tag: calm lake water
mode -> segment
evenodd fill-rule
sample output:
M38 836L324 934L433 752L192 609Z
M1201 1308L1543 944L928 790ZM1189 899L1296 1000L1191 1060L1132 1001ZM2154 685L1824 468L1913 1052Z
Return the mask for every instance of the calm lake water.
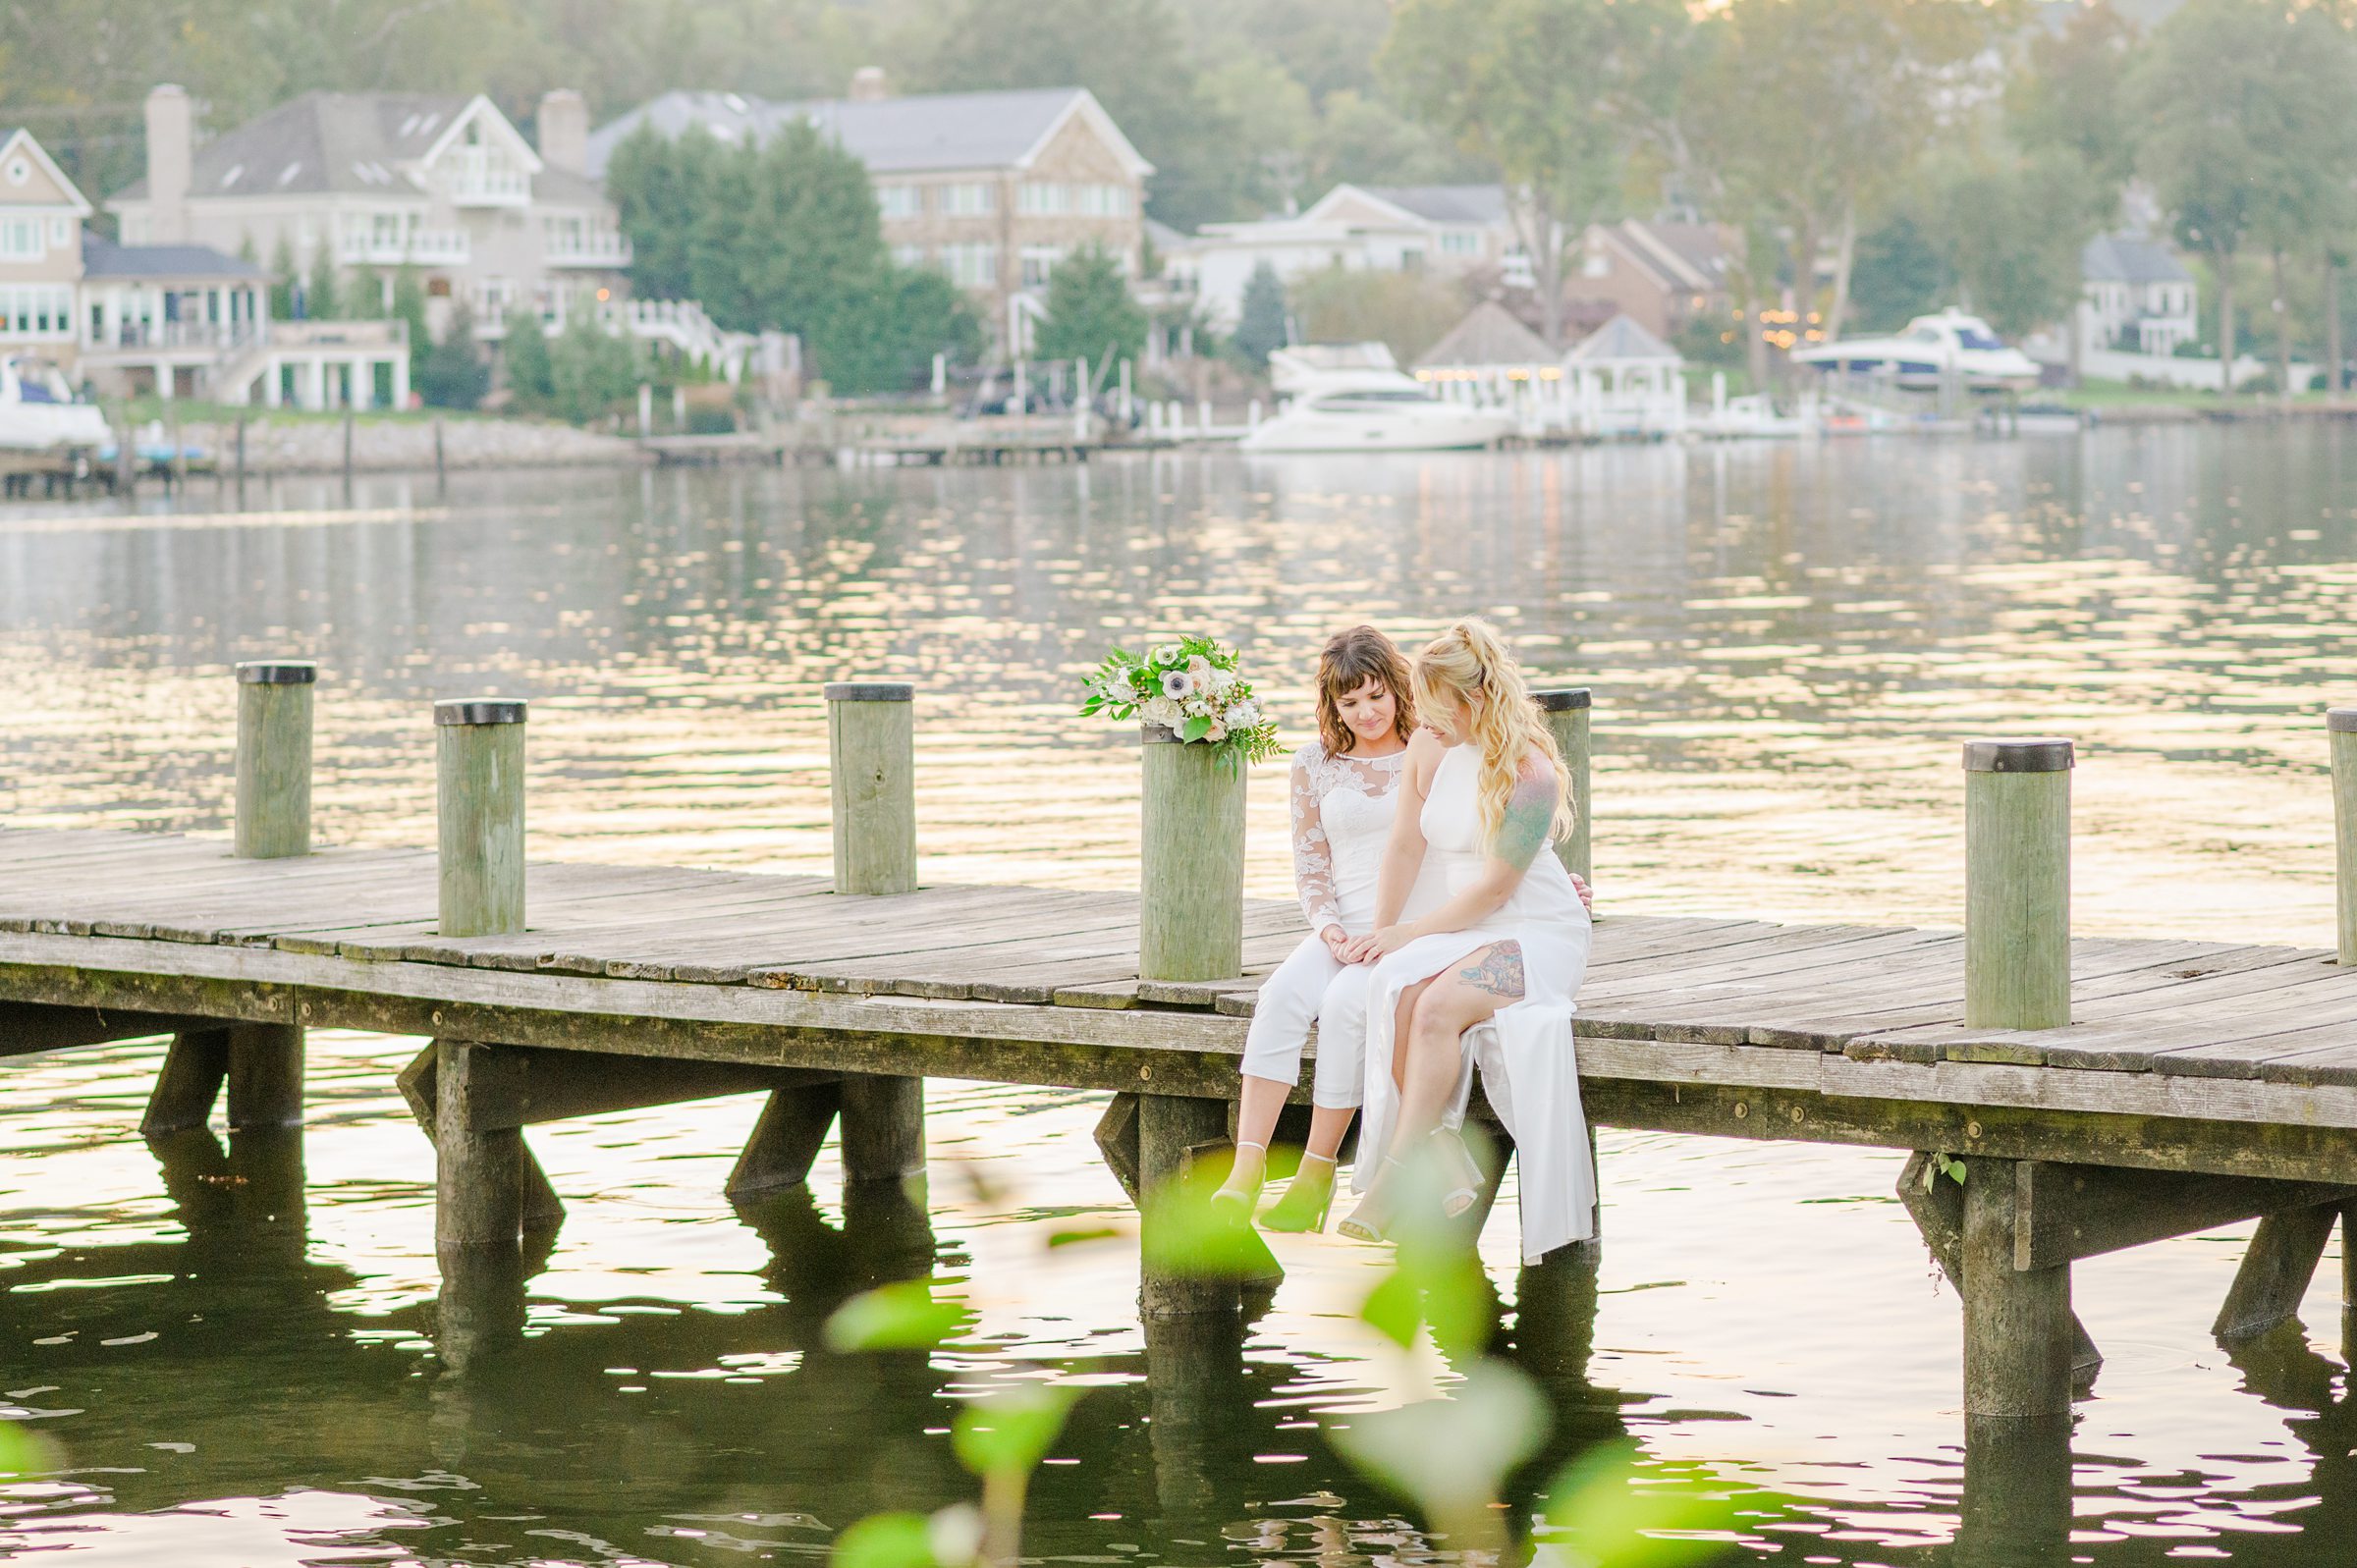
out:
M236 659L319 659L320 837L358 844L431 841L431 698L489 689L532 697L533 849L551 858L812 871L828 859L821 682L869 676L916 681L922 866L926 880L1134 885L1135 746L1071 712L1077 675L1111 643L1199 627L1238 643L1294 740L1311 732L1305 680L1326 633L1370 619L1409 642L1468 610L1496 618L1536 669L1597 689L1596 877L1605 910L1953 925L1961 916L1961 736L2025 730L2076 736L2078 930L2324 944L2332 918L2323 706L2357 698L2357 435L2309 427L2105 431L2078 437L1336 460L1177 456L1043 469L537 474L261 484L115 509L29 502L0 513L0 822L225 832ZM159 1043L0 1066L0 1412L48 1435L68 1469L0 1487L0 1558L237 1568L299 1563L716 1564L816 1557L857 1516L965 1495L946 1433L959 1395L1050 1376L1095 1383L1035 1488L1028 1551L1058 1562L1370 1562L1428 1549L1398 1506L1339 1462L1320 1421L1446 1392L1455 1373L1431 1349L1398 1353L1354 1317L1385 1257L1335 1237L1273 1238L1288 1274L1228 1380L1158 1407L1134 1312L1134 1227L1090 1140L1100 1097L933 1083L930 1212L843 1216L830 1158L806 1196L737 1212L719 1194L758 1104L740 1099L566 1123L530 1135L571 1212L528 1290L524 1343L460 1379L439 1353L429 1151L391 1085L415 1040L314 1035L309 1128L298 1145L144 1144L134 1131ZM1558 1404L1553 1459L1625 1432L1652 1465L1777 1496L1729 1559L1891 1566L1948 1562L1964 1481L1956 1308L1892 1196L1898 1154L1607 1132L1605 1253L1593 1319L1520 1330ZM2307 1302L2312 1345L2231 1360L2207 1332L2247 1232L2232 1229L2081 1264L2075 1299L2108 1363L2073 1435L2075 1522L2053 1557L2123 1568L2182 1557L2278 1566L2347 1560L2357 1490L2332 1265ZM816 1328L849 1292L926 1270L976 1321L937 1356L833 1356ZM1288 894L1282 770L1253 781L1250 887ZM1510 1204L1484 1243L1509 1318L1517 1287ZM1050 1235L1103 1226L1112 1240L1052 1248Z

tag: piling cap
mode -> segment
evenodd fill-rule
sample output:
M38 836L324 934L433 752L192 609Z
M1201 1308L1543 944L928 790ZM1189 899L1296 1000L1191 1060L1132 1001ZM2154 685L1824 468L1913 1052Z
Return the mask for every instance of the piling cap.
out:
M904 682L869 682L849 681L826 683L822 689L827 702L910 702L913 698L913 684Z
M1544 712L1554 712L1590 709L1592 705L1592 689L1584 687L1534 690L1531 695L1537 706Z
M312 684L317 679L317 665L310 661L253 661L238 663L235 668L236 677L240 684L279 685Z
M434 722L439 727L479 726L526 723L526 700L485 696L437 700L434 705Z
M1967 773L2053 773L2070 771L2074 765L2074 742L2065 738L1996 738L1968 740L1963 744L1963 767Z
M2334 707L2328 710L2328 728L2330 732L2357 732L2357 707Z

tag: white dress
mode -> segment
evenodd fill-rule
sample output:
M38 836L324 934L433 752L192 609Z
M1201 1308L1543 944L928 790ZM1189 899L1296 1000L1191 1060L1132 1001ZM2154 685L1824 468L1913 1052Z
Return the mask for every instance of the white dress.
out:
M1295 754L1291 771L1292 848L1297 891L1310 935L1264 983L1256 1001L1240 1068L1243 1074L1289 1083L1298 1081L1301 1057L1314 1023L1319 1043L1312 1088L1313 1104L1328 1108L1356 1108L1362 1096L1359 1048L1364 1040L1363 1003L1373 967L1340 963L1318 934L1333 925L1355 937L1372 930L1380 866L1396 812L1406 750L1380 757L1333 756L1314 740Z
M1523 950L1525 995L1463 1036L1464 1063L1450 1122L1460 1123L1473 1068L1478 1063L1488 1097L1514 1142L1519 1167L1523 1257L1532 1263L1558 1247L1592 1236L1595 1187L1575 1064L1572 1023L1575 995L1584 975L1593 928L1566 872L1552 850L1542 845L1507 903L1474 927L1421 937L1379 961L1367 1000L1364 1124L1353 1185L1366 1187L1390 1139L1398 1108L1392 1068L1398 1000L1403 992L1497 942L1515 941ZM1475 747L1458 745L1444 752L1419 818L1427 846L1423 876L1445 900L1481 876L1491 855L1482 838L1477 789L1479 759Z

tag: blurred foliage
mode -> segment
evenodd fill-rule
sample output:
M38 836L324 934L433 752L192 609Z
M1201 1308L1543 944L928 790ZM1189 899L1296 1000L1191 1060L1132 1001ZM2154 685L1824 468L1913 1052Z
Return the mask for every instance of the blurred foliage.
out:
M1338 267L1298 276L1288 285L1291 305L1305 343L1385 342L1401 367L1408 366L1456 323L1471 301L1456 281L1411 272L1381 272Z

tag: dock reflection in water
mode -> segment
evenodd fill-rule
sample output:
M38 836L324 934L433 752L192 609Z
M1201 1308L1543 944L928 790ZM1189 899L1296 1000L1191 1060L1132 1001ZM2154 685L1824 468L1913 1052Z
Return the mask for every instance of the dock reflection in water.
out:
M1135 877L1135 750L1069 712L1074 672L1112 642L1198 626L1238 642L1297 738L1317 641L1357 618L1413 637L1471 608L1506 622L1534 665L1598 688L1597 863L1608 910L1953 923L1960 895L1959 734L2036 729L2079 737L2079 930L2315 943L2330 928L2319 707L2357 695L2357 524L2338 429L2108 432L2070 441L1611 451L1345 462L1179 457L1055 470L481 476L452 483L249 486L259 516L213 514L201 486L172 514L0 509L0 818L14 825L226 828L230 661L295 653L320 660L318 827L327 841L431 842L430 698L495 687L534 697L535 852L573 858L822 870L829 856L820 682L857 675L918 683L920 847L927 879L1127 886ZM965 1495L944 1433L959 1394L1077 1367L1095 1383L1034 1492L1032 1552L1159 1560L1374 1559L1416 1538L1325 1445L1317 1421L1446 1389L1444 1361L1392 1354L1352 1316L1381 1259L1332 1238L1276 1238L1287 1281L1239 1346L1140 1334L1130 1240L1050 1248L1047 1236L1130 1222L1089 1143L1092 1098L933 1085L934 1173L924 1207L842 1214L834 1181L733 1214L719 1190L757 1103L726 1101L537 1129L531 1140L572 1213L532 1278L438 1282L430 1227L431 1154L390 1086L414 1042L317 1036L303 1140L130 1137L156 1052L133 1047L0 1068L0 1346L8 1406L67 1447L74 1472L1 1495L0 1552L66 1547L65 1561L228 1564L366 1560L715 1563L811 1554L859 1514ZM2081 1266L2076 1300L2110 1361L2071 1432L1977 1432L1959 1441L1955 1313L1891 1194L1893 1156L1617 1133L1604 1139L1609 1248L1590 1279L1518 1276L1510 1223L1491 1230L1507 1348L1552 1391L1558 1433L1521 1493L1581 1445L1626 1429L1652 1457L1795 1500L1740 1551L1836 1563L2153 1562L2183 1547L2258 1566L2324 1560L2357 1503L2331 1272L2296 1337L2225 1356L2206 1335L2240 1244L2193 1238ZM977 1314L968 1335L938 1356L836 1356L816 1332L832 1305L869 1282L924 1273ZM1288 892L1281 773L1254 781L1251 891Z

